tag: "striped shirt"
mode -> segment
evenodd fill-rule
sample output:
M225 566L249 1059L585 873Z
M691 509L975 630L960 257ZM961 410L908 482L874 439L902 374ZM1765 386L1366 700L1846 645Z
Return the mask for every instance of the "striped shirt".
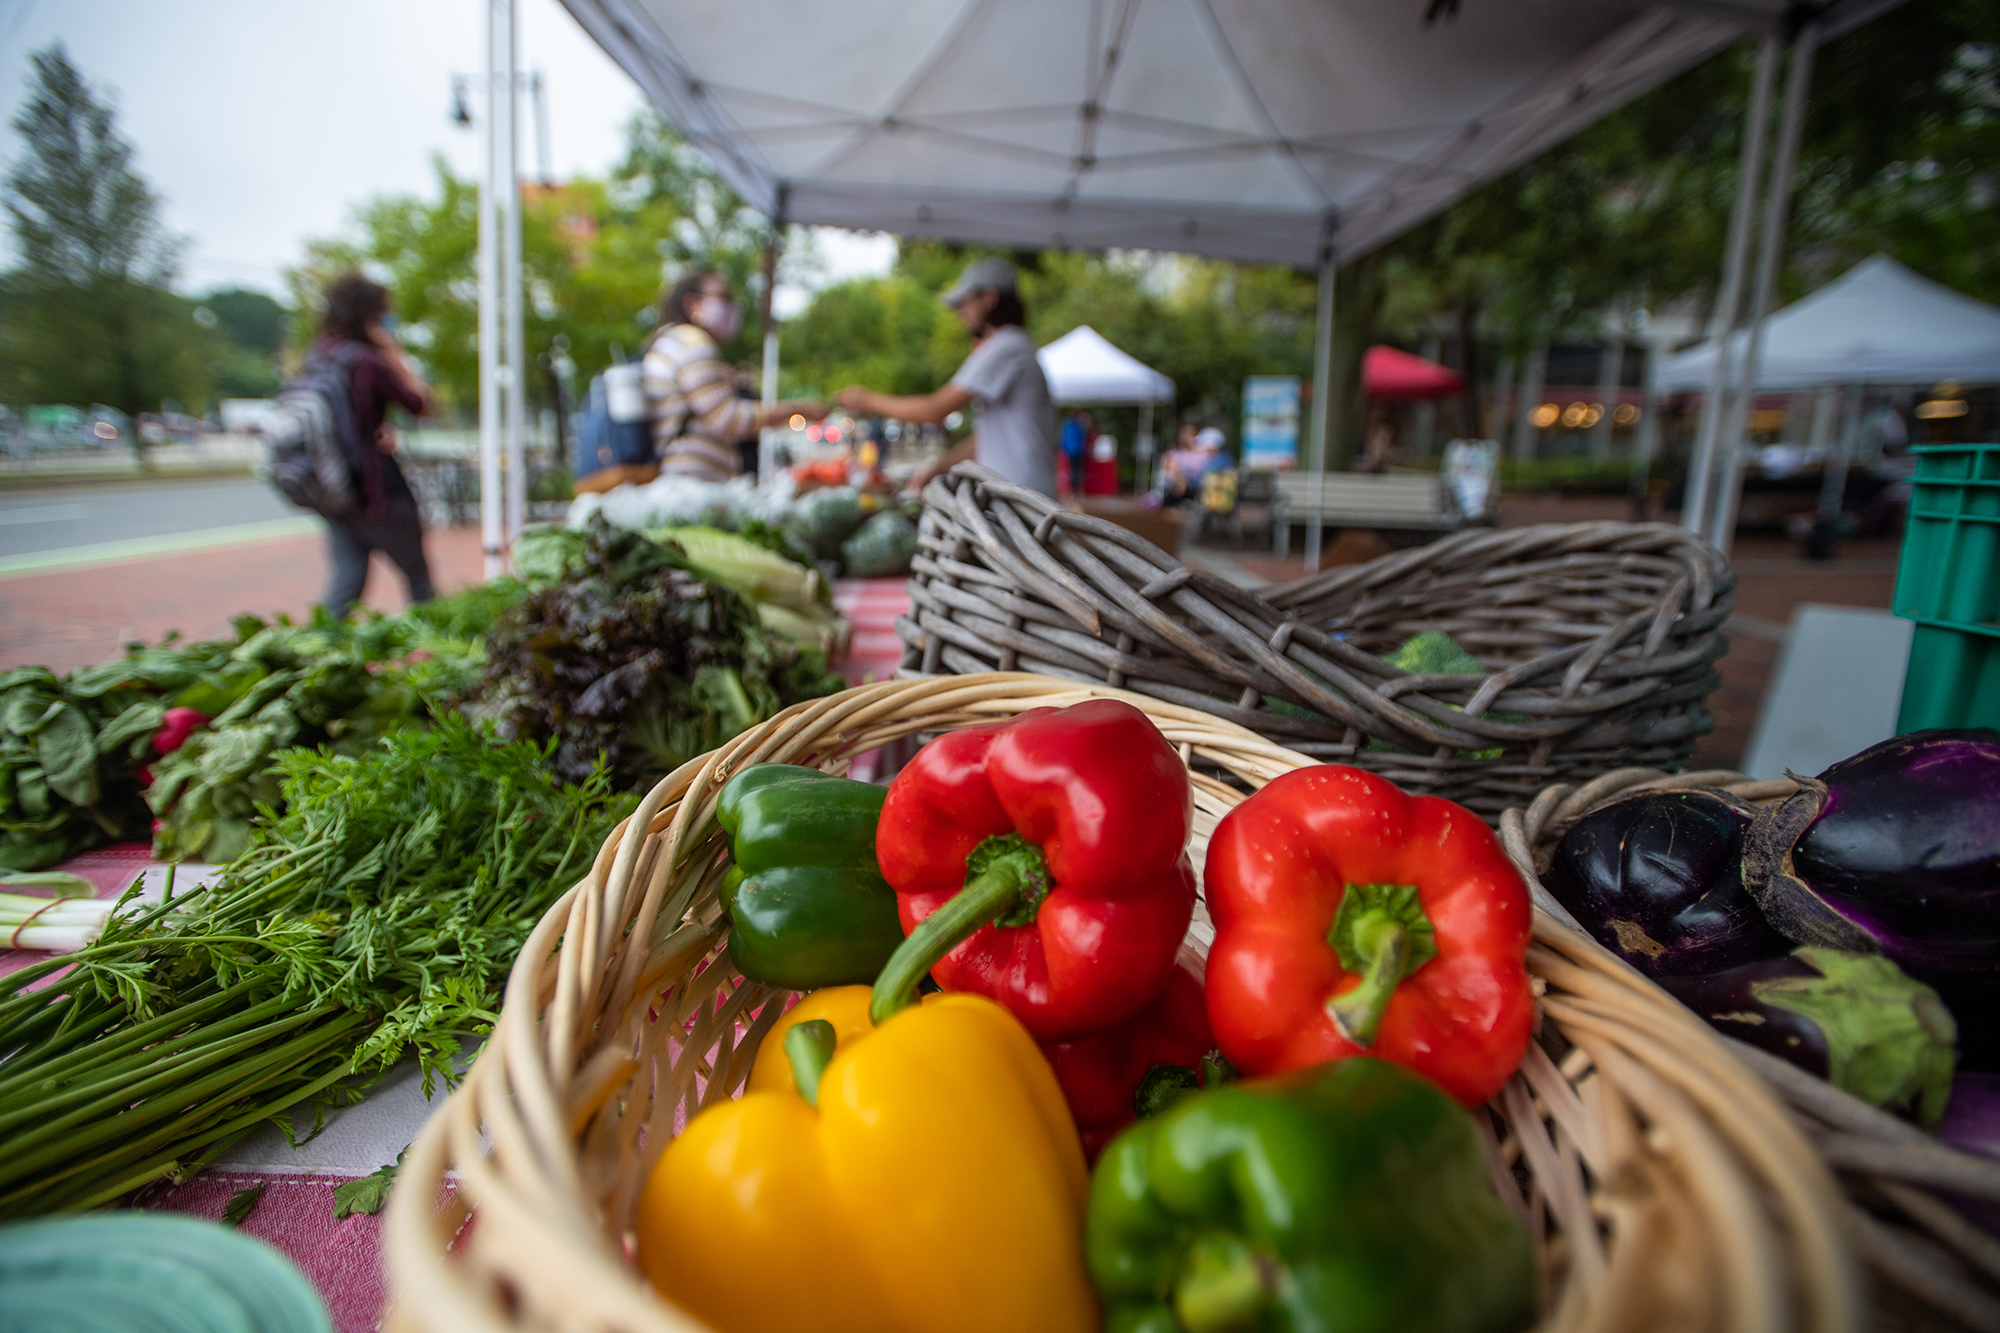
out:
M652 424L652 439L663 473L714 481L727 480L738 472L737 442L756 432L756 404L737 396L735 371L721 359L716 343L707 332L689 322L669 326L652 340L641 360L641 381Z

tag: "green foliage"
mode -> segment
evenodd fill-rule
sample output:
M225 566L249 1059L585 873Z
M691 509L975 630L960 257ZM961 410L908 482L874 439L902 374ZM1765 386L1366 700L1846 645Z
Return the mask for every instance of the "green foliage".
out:
M614 348L630 359L649 337L663 285L692 265L724 272L746 302L768 227L656 113L646 110L628 124L627 156L606 180L578 179L553 189L523 189L524 334L531 354L540 359L561 343L584 381L610 363ZM390 286L402 338L431 380L446 411L472 413L477 407L477 182L454 175L441 158L434 161L435 194L379 196L361 205L347 235L308 242L305 262L286 274L297 311L293 343L302 348L318 327L320 294L333 276L360 267ZM753 356L760 336L754 322L723 353L734 361ZM552 393L546 374L536 374L529 392L539 404Z
M110 405L130 415L157 408L165 396L200 405L211 396L209 364L220 347L193 317L193 305L170 290L180 244L159 223L159 199L131 165L132 147L116 130L113 114L57 45L29 56L35 73L29 94L12 122L24 148L7 175L5 206L19 259L16 268L0 277L0 396L14 401Z
M1144 256L1044 252L1038 256L1012 256L1023 265L1022 292L1030 337L1043 344L1087 323L1120 348L1175 379L1180 412L1237 429L1243 378L1255 374L1310 374L1315 291L1313 278L1286 270L1183 257L1168 258L1156 270ZM970 351L970 341L954 315L937 298L980 251L925 241L904 242L894 271L881 278L849 281L826 289L781 331L784 395L825 395L853 382L898 395L928 393L945 383Z
M548 529L533 546L532 595L504 615L488 639L486 672L460 706L468 716L493 723L501 736L548 742L553 748L552 772L569 780L603 762L620 788L643 786L791 704L845 688L818 651L797 645L763 627L751 602L691 574L680 548L594 520L585 533Z
M250 847L209 887L115 916L96 943L60 962L74 967L61 986L27 988L53 969L35 966L0 981L0 1126L10 1150L0 1168L0 1216L103 1205L156 1178L193 1174L249 1127L274 1119L290 1133L293 1108L354 1099L406 1052L418 1056L427 1084L453 1080L461 1040L491 1027L511 965L541 914L584 873L609 829L633 807L597 772L575 787L556 782L545 747L497 744L460 718L446 717L435 728L401 731L356 756L294 748L275 761L287 812L259 826Z

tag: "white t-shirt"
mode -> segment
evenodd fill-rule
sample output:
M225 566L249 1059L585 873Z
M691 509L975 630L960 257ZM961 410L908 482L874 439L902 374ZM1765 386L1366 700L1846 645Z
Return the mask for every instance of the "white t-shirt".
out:
M978 404L976 461L1015 483L1050 496L1056 495L1054 457L1060 439L1057 418L1033 343L1021 327L1009 324L995 331L971 353L950 381L973 394Z

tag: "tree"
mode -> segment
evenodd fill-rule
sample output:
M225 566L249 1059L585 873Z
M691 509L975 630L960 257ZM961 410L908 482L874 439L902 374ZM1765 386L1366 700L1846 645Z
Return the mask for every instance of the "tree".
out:
M1679 302L1706 314L1718 283L1755 53L1744 42L1670 81L1454 205L1443 214L1382 249L1389 287L1374 332L1407 340L1442 316L1466 329L1460 360L1483 344L1511 355L1567 334L1594 341L1605 308L1657 308ZM1810 107L1796 175L1779 300L1794 301L1879 249L1926 275L1986 300L2000 299L2000 251L1990 243L2000 221L2000 5L1993 0L1914 0L1822 47L1815 58Z
M692 266L726 274L748 304L767 227L655 112L648 110L628 122L626 157L606 180L580 178L556 187L523 186L524 333L531 359L540 361L560 340L583 377L594 375L618 355L635 356L651 332L663 286ZM391 288L402 336L435 384L444 410L463 414L477 411L477 183L455 175L439 158L434 196L380 196L360 205L348 235L307 242L305 262L286 274L298 315L294 343L308 342L318 324L319 294L333 277L348 269L363 268ZM752 321L723 351L734 362L755 356L759 335ZM547 405L551 394L545 374L530 380L530 401Z
M283 345L287 317L284 307L266 293L231 287L208 293L193 312L196 322L214 331L222 346L208 368L220 397L262 397L274 391L280 381L278 355Z
M0 279L0 390L17 401L104 403L135 417L169 395L190 404L206 402L214 341L193 318L193 304L171 292L180 240L166 232L159 219L159 198L132 166L132 146L117 133L114 116L56 44L31 56L34 84L12 124L22 137L25 152L7 177L6 213L20 254L20 266Z

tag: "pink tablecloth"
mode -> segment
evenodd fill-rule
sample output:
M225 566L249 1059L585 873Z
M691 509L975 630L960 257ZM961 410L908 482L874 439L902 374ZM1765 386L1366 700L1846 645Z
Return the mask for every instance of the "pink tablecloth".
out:
M272 1244L302 1269L324 1297L337 1333L370 1333L379 1326L386 1292L379 1250L380 1216L359 1215L333 1220L333 1190L341 1183L364 1176L394 1158L420 1123L424 1107L408 1080L390 1083L361 1106L342 1113L348 1132L337 1123L290 1162L280 1139L252 1137L231 1154L255 1166L223 1164L188 1184L146 1196L144 1207L218 1219L231 1197L243 1189L266 1187L242 1231ZM894 631L895 618L908 613L909 599L902 579L838 580L834 600L853 628L850 654L833 664L853 685L893 677L903 648ZM133 843L97 849L60 867L92 881L102 897L116 897L153 865L147 844ZM0 976L45 958L41 953L0 951Z

